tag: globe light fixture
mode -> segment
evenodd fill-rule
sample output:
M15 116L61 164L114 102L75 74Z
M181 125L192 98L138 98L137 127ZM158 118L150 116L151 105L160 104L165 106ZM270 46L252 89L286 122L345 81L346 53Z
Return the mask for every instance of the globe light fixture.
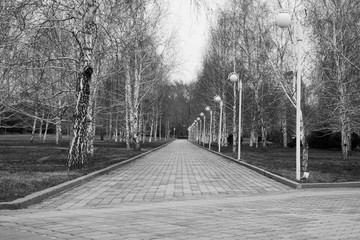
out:
M218 95L217 94L214 98L215 103L216 102L220 102L221 101L221 97Z
M233 72L229 74L228 79L232 82L234 83L238 81L239 78L237 73Z
M282 28L286 28L290 26L291 24L291 17L288 11L284 10L281 10L277 15L275 19L275 23L278 27Z

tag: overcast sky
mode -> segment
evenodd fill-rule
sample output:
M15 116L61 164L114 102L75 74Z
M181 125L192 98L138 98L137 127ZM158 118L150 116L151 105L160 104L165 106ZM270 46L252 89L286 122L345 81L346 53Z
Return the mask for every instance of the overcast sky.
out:
M208 31L211 24L209 18L215 18L217 6L223 6L226 0L210 0L206 1L208 5L200 11L196 11L196 8L190 4L191 0L169 0L170 6L169 22L172 28L176 28L178 35L178 39L177 48L179 52L178 57L180 62L180 66L171 76L172 80L181 80L186 83L191 81L196 80L197 73L201 68L202 55L203 55L205 49L205 45L208 35Z

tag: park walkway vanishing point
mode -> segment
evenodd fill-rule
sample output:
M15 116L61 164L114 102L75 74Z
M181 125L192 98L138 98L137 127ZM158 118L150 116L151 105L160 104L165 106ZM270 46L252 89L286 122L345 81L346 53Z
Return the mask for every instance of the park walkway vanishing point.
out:
M198 147L185 140L176 140L167 146L82 185L23 210L0 210L0 239L360 239L360 191L356 189L321 189L295 190L226 159Z

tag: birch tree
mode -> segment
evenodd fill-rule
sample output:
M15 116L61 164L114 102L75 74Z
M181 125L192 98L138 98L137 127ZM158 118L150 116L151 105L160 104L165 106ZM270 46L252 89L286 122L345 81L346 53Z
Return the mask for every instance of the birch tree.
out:
M76 89L77 91L77 96L74 116L73 137L70 144L69 153L68 166L69 170L80 168L83 166L86 161L87 134L88 120L88 113L90 89L90 83L92 79L93 70L93 64L92 53L94 45L93 41L95 28L95 15L98 7L96 0L85 0L82 7L83 15L82 19L81 36L79 44L80 58L81 70L78 76Z

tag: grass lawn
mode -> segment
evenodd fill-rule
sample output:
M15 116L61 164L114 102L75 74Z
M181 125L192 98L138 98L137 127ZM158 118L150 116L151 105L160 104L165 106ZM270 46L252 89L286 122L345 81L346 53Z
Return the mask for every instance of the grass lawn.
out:
M329 182L327 183L340 182L360 181L360 151L352 151L348 160L341 160L341 150L331 150L309 149L309 159L308 172L310 172L310 177L302 182L314 183ZM243 144L242 146L241 159L248 163L273 173L295 181L296 179L295 173L296 169L296 157L295 148L290 148L284 149L277 145L269 145L268 149L256 148L255 147L251 148L247 145ZM237 153L232 153L232 146L221 148L221 152L236 159L237 157ZM217 152L217 146L213 145L212 149Z
M46 143L39 143L36 139L34 143L29 143L30 135L25 135L15 134L13 135L0 135L0 202L12 201L30 194L70 180L106 167L115 163L123 161L166 143L166 140L155 142L142 144L141 151L136 152L131 149L129 150L125 148L125 143L119 143L97 140L95 143L95 155L89 159L88 163L82 170L67 172L67 157L69 141L65 140L61 145L56 145L53 136L49 136Z

